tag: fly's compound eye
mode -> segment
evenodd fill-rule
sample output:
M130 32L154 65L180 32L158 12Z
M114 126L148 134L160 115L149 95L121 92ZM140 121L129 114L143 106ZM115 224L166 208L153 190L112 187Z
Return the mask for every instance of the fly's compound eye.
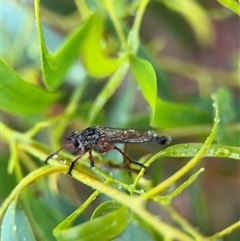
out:
M77 148L79 144L77 138L78 134L74 131L73 131L69 133L69 137L64 140L67 141L67 140L71 141L72 145L76 148Z
M72 137L70 141L71 141L74 147L77 148L78 146L78 142L76 137L74 137L76 136Z

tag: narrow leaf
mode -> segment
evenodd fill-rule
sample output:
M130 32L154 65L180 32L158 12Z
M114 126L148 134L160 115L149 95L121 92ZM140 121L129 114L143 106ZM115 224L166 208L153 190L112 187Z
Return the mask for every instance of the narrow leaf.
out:
M68 69L73 62L78 56L85 42L89 40L89 34L94 30L94 26L99 22L99 16L93 15L89 16L89 18L80 25L67 39L57 52L53 54L48 51L45 43L42 28L41 22L40 7L39 0L35 0L35 10L39 41L40 43L41 60L43 73L44 81L47 87L51 90L53 90L60 86L64 79L64 77Z
M131 56L130 58L131 70L137 82L144 97L149 104L152 110L154 116L155 109L156 105L157 93L157 88L156 77L155 72L152 66L148 61Z
M196 153L198 153L201 148L203 144L201 143L188 143L186 144L180 144L168 147L163 151L163 155L169 157L192 157L196 155ZM213 145L209 146L204 156L207 157L231 158L233 159L240 160L240 148L235 146L228 146L224 145L212 144Z

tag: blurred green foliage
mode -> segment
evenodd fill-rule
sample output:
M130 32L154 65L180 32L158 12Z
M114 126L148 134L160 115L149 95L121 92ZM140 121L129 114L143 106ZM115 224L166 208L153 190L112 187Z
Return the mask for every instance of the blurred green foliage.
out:
M109 0L41 1L23 2L13 1L3 1L3 5L1 76L1 133L2 139L1 172L1 240L133 240L202 240L239 240L239 162L240 158L239 57L236 41L238 35L234 31L239 20L239 4L235 1L206 1L178 0L170 1L128 0L116 1ZM113 152L102 157L95 153L96 167L92 170L85 155L77 164L73 171L73 177L57 174L66 173L74 157L65 151L55 160L51 160L49 165L41 166L47 156L60 146L67 131L74 129L80 131L91 125L99 125L148 130L154 128L157 134L166 133L173 138L171 145L161 152L156 145L132 146L129 150L131 157L146 163L148 173L122 170L121 157ZM231 26L230 31L223 26ZM157 153L149 158L149 154Z

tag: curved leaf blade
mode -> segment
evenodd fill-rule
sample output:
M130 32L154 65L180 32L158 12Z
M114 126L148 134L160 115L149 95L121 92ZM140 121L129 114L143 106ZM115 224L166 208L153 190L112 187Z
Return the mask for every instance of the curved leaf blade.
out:
M157 90L156 75L154 70L152 66L148 61L130 56L130 60L131 70L137 82L144 97L149 104L152 110L154 116L156 104L157 96Z
M119 203L115 201L111 200L100 204L94 211L91 217L92 221L95 218L97 218L107 214L108 213L113 212L111 211L115 211L122 207L123 206Z
M83 61L87 70L89 74L95 77L100 78L108 76L117 70L123 59L119 58L115 58L111 57L106 54L102 45L101 46L102 38L102 29L104 22L103 16L102 18L99 18L99 20L93 27L88 36L88 41L85 41L82 50L82 55Z
M238 2L233 0L217 0L220 4L229 9L239 16L240 16L240 9L239 0Z
M54 235L58 241L71 241L75 240L82 241L89 241L96 240L101 241L110 240L122 233L125 228L127 224L127 208L120 205L118 209L109 212L102 216L93 219L80 225L64 230L62 230L54 233Z
M28 83L21 78L6 62L0 59L0 63L2 71L2 80L0 84L1 98L2 98L1 109L9 113L16 114L34 114L39 113L43 111L47 108L55 101L56 101L59 95L47 92L42 89L38 88L38 87Z
M194 107L190 105L167 102L157 97L157 88L156 77L155 72L152 66L149 62L142 59L136 58L131 56L130 59L131 66L131 70L134 76L140 87L142 93L144 97L149 104L152 110L151 125L158 128L168 128L181 126L185 126L212 122L211 116L207 113Z
M89 34L95 29L94 26L98 24L99 20L99 16L95 15L92 15L79 26L67 39L57 52L53 54L48 51L45 42L41 22L40 7L39 0L35 0L35 12L39 39L40 45L41 61L44 80L45 84L49 90L54 90L61 85L64 79L65 74L72 63L78 56L85 43L89 38Z
M15 207L15 203L13 201L9 207L2 221L1 230L1 234L0 239L3 240L10 240L14 241L21 240L29 240L33 241L36 240L33 233L32 228L25 214L22 209L18 206Z

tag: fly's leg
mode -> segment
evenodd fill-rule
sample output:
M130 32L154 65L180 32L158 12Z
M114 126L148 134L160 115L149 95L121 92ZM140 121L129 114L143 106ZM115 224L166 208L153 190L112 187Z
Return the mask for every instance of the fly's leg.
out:
M128 171L130 175L130 173L133 173L137 174L139 173L139 169L134 169L129 166L125 165L121 165L110 162L106 163L108 164L105 164L106 167L115 169L124 170Z
M89 151L89 159L90 165L93 169L94 165L94 161L91 151Z
M86 152L85 152L83 153L82 153L75 157L71 164L69 169L67 173L67 175L70 175L71 177L71 173L73 169L75 164Z
M114 146L113 149L114 149L121 153L124 158L124 160L128 160L129 162L139 166L142 168L146 169L146 168L143 164L136 161L134 161L129 157L127 157L129 156L125 154L127 153L124 153L121 149L116 146Z
M123 160L124 164L128 165L127 164L130 162L125 158L127 157L123 156ZM127 146L128 145L124 144L124 149L123 147L124 151L123 151L126 155L127 151Z
M130 167L130 163L128 159L127 160L125 156L123 156L123 160L124 166L123 166L120 168L119 169L123 168L122 169L128 170L128 174L131 175L131 172L135 173L133 172L138 173L139 171L140 170L136 170ZM123 152L127 155L127 144L124 144L123 148Z
M52 154L47 157L45 161L45 164L47 164L49 159L53 158L53 157L59 153L63 148L70 146L72 146L72 144L70 143L68 144L66 144L62 146L56 151Z

